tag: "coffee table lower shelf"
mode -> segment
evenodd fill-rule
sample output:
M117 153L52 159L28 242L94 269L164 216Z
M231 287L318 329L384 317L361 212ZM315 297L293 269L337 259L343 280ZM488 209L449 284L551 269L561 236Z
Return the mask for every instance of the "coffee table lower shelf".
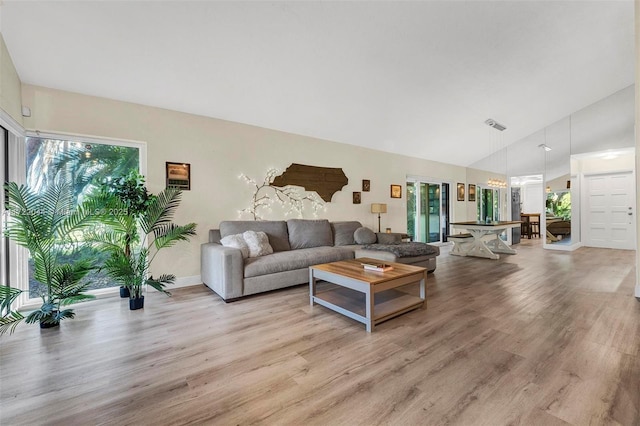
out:
M312 307L316 303L355 320L365 324L367 332L372 332L376 324L422 306L426 298L426 280L427 276L425 268L391 262L392 269L382 272L364 270L362 264L378 262L374 259L364 258L353 259L316 265L309 267L310 303ZM413 284L418 284L420 297L402 291L401 287ZM318 288L318 282L325 282L331 286Z
M368 320L366 316L366 294L355 290L336 286L335 288L319 292L313 297L313 302L326 307L362 323L368 324ZM397 290L391 289L375 294L374 307L374 312L372 320L373 326L382 322L423 306L424 300L419 297Z

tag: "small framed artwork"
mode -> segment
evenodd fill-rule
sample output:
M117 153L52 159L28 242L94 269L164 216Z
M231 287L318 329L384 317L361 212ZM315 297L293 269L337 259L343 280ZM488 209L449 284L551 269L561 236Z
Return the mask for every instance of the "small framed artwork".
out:
M457 183L457 201L465 201L465 184L463 183Z
M390 187L390 194L391 198L401 198L402 196L402 187L403 186L399 185L392 184Z
M362 191L365 192L369 192L370 190L370 180L366 179L368 180L362 180Z
M353 204L361 204L361 192L353 192Z
M476 200L476 185L474 184L468 184L468 201L475 202Z
M190 190L190 164L182 163L166 162L166 188L175 188L183 190Z

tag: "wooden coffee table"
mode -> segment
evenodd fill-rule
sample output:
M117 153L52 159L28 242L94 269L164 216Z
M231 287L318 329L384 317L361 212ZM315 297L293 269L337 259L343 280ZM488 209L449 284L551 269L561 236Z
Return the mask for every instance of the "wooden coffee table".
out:
M380 263L379 259L359 258L353 260L349 260L311 266L309 270L310 300L311 307L316 303L356 320L365 324L367 332L371 332L375 325L414 309L422 307L425 302L427 269L398 263L391 263L393 270L382 272L365 270L361 263ZM396 289L410 283L419 283L420 293L419 297ZM317 291L317 280L323 280L337 285L325 291Z

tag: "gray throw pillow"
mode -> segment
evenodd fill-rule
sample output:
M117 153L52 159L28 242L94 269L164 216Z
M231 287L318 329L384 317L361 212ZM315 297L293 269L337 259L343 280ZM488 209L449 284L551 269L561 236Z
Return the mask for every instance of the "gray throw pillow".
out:
M359 227L354 233L354 239L357 244L372 244L376 242L376 237L375 233L371 230L365 227Z

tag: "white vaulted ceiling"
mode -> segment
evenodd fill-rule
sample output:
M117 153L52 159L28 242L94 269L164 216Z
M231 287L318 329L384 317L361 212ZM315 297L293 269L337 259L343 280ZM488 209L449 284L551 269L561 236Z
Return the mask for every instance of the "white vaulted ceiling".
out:
M4 1L1 7L1 31L21 80L26 83L208 116L465 166L488 155L494 147L487 141L486 118L493 118L507 126L503 139L506 144L520 139L634 82L633 1L459 1L353 2L83 1Z

